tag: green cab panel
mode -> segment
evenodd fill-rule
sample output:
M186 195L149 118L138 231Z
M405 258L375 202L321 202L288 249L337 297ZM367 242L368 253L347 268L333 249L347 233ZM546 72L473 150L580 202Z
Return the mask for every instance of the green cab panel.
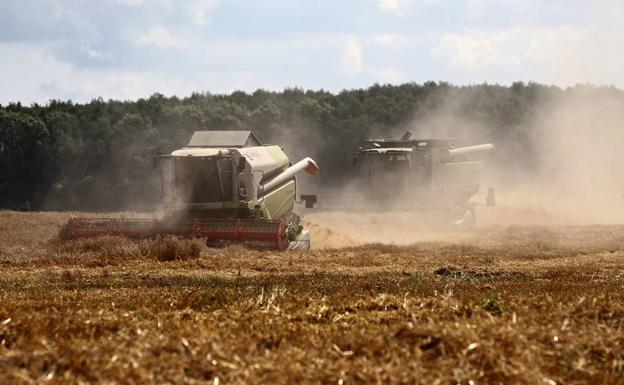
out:
M472 194L478 192L480 183L481 169L482 164L478 161L474 161L472 162L465 162L447 163L443 165L441 186L446 193L452 195L459 195L457 196Z
M293 209L296 196L296 182L293 178L293 180L274 190L263 198L263 204L269 219L274 220L278 219Z

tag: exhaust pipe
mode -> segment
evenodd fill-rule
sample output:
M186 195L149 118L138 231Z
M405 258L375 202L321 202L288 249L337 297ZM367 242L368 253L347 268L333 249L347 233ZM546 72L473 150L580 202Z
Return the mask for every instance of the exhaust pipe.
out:
M271 180L263 185L259 186L257 193L259 197L263 195L277 187L287 182L298 173L305 170L308 174L312 175L316 175L319 171L319 167L313 159L309 157L307 157L292 165L285 170L281 173Z

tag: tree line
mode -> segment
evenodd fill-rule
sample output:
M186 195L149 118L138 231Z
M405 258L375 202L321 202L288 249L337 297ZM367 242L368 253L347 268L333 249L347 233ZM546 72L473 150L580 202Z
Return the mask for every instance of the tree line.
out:
M365 89L346 90L336 94L320 90L286 89L280 92L260 90L250 93L238 91L227 94L195 93L186 98L157 94L134 101L124 101L96 99L84 104L58 100L27 106L16 103L0 106L0 208L21 210L95 210L148 209L161 198L158 170L153 167L155 157L187 144L193 130L252 130L264 142L282 144L293 157L310 155L316 158L322 170L323 186L336 186L348 179L353 151L368 137L400 136L406 129L429 136L458 136L466 142L492 141L503 151L496 151L500 162L514 162L518 153L530 160L521 165L528 170L538 165L532 160L531 123L549 101L568 90L532 83L515 83L510 86L491 85L455 86L442 82L427 82L423 84L381 85L377 84ZM623 92L605 88L604 92Z

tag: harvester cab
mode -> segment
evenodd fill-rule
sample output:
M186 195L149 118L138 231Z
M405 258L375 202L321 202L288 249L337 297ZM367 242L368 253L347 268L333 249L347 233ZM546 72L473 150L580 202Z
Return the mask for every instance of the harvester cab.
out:
M186 147L159 157L159 162L165 216L156 220L91 219L71 219L67 227L67 234L71 237L79 237L110 234L139 238L170 235L192 238L202 238L211 243L257 243L268 244L279 250L301 250L310 248L309 234L300 223L300 217L293 211L296 195L296 174L302 171L315 175L319 170L314 160L307 157L293 165L279 145L263 145L251 131L196 131Z
M356 178L368 204L378 207L443 212L446 219L455 225L472 226L476 223L476 215L469 201L479 191L482 165L481 157L495 149L490 143L471 146L459 147L456 139L412 139L409 133L399 139L373 139L365 141L354 155L354 166L356 170Z

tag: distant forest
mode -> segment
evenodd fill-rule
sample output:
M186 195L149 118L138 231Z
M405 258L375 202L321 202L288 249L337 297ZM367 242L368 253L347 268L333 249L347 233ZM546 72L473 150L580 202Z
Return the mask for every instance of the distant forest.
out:
M497 144L497 162L515 163L520 153L523 157L522 167L529 171L538 164L532 154L531 123L549 101L571 90L531 83L515 83L509 87L496 85L453 86L446 83L427 82L423 84L374 85L366 89L346 90L337 94L324 91L307 91L295 88L277 92L258 90L250 94L238 91L225 95L197 93L185 98L168 97L158 94L137 101L95 100L85 104L53 100L44 105L24 106L16 102L0 107L0 208L21 210L94 210L147 209L160 200L160 186L153 158L185 145L194 130L252 130L265 143L282 144L293 158L309 155L316 158L322 170L323 186L336 186L348 179L353 152L364 139L371 137L400 136L407 129L419 136L442 137L453 135L467 144L488 141ZM594 92L623 93L617 89L591 87ZM464 133L462 127L471 128Z

